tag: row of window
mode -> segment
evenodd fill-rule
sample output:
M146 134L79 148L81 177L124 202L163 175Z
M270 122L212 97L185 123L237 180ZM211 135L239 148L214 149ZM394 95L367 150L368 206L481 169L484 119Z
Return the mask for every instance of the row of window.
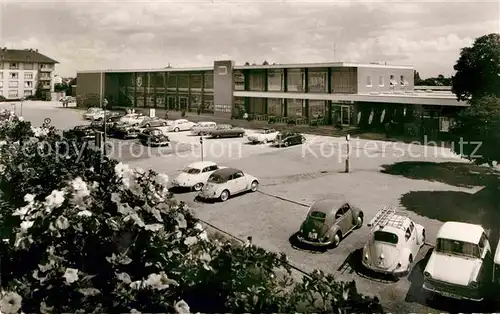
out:
M247 75L248 85L248 90L253 91L285 91L285 74L283 70L269 70L267 73L267 79L264 71L258 72L251 72ZM352 93L356 91L357 81L357 72L353 69L342 69L341 71L332 71L332 92L343 93ZM287 84L286 89L290 92L306 92L306 72L302 69L288 69L286 76L286 80ZM313 92L328 93L328 71L308 71L308 77L307 88L308 92ZM234 75L234 85L235 90L245 90L245 75L240 71L236 71Z
M19 79L19 72L9 72L7 77L10 79ZM34 73L32 72L25 72L24 75L24 79L26 80L30 80L34 79ZM49 79L51 78L50 75L45 75L39 74L40 78L44 78ZM3 72L0 72L0 79L1 81L4 77L3 76Z
M408 83L402 74L400 77L399 83L395 78L394 75L390 75L389 78L389 86L392 87L399 85L403 87L408 85ZM382 87L385 86L385 76L383 75L379 75L378 80L378 86ZM366 78L366 86L368 87L372 87L373 85L372 81L372 77L373 76L369 75Z
M18 88L19 86L19 82L17 81L9 81L8 87L11 88ZM24 84L24 88L33 88L34 86L34 82L32 81L25 81ZM3 86L3 82L1 80L0 82L0 88L4 87Z
M17 90L9 90L8 93L8 97L11 98L15 97L19 97L19 91ZM23 94L25 98L26 97L34 95L32 90L25 90ZM0 96L4 96L3 93L3 92L0 88Z
M10 63L6 63L5 68L18 70L22 69L27 70L32 70L36 67L34 67L34 63L20 63L12 62ZM53 68L51 64L39 64L39 69L46 70L50 70ZM0 62L0 69L4 68L4 63Z

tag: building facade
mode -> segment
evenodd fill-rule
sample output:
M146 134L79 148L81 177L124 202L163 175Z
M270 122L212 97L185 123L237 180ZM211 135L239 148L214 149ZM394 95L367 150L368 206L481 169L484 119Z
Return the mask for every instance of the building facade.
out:
M18 99L35 95L37 88L39 88L45 93L49 93L53 91L54 85L53 79L55 66L58 62L40 53L35 49L16 50L14 49L0 48L0 95L8 99Z
M309 123L314 119L322 124L349 125L368 125L374 123L382 123L415 115L445 118L468 104L457 101L450 91L438 92L421 91L414 88L414 68L409 66L396 66L381 64L328 63L273 65L255 65L235 66L233 61L215 61L213 66L196 68L170 68L147 70L122 70L82 71L77 73L77 102L79 106L98 106L104 97L113 105L128 106L139 108L164 108L172 110L215 114L213 115L240 118L245 112L255 119L273 119L278 122L292 119L297 123Z

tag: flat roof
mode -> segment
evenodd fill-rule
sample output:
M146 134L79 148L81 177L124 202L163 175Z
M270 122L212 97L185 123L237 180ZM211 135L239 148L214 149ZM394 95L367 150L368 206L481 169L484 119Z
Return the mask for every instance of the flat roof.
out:
M479 241L484 231L483 227L479 225L467 223L449 221L445 222L439 230L436 238L448 239L476 244L480 242Z
M295 68L317 68L340 67L363 67L382 68L405 69L413 70L415 67L408 65L391 65L376 63L362 63L340 62L325 62L321 63L308 63L286 64L253 65L235 65L234 70L251 69L272 69ZM163 68L141 69L110 69L88 70L77 71L77 73L122 73L145 72L172 72L211 71L215 70L213 64L212 66L194 67L169 67Z
M290 99L328 100L350 103L351 102L369 102L392 103L423 105L454 106L467 107L468 103L464 101L458 101L455 95L451 94L425 93L410 92L404 93L379 93L357 94L346 94L324 93L319 94L311 93L281 92L266 92L244 91L234 91L233 95L237 97L279 98Z

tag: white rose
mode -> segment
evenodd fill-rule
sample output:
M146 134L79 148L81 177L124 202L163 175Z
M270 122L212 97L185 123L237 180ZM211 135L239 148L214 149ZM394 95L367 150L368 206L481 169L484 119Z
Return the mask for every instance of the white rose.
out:
M66 283L68 284L72 284L72 283L77 281L78 279L78 269L68 268L67 268L64 275L62 277L66 279Z

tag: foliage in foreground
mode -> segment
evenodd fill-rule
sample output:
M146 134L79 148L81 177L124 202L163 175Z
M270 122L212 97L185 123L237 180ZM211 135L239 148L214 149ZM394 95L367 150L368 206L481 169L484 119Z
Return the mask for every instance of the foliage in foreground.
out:
M70 144L53 128L34 128L28 123L13 117L0 127L0 224L5 240L1 247L1 291L0 309L1 313L96 313L215 312L329 312L343 313L362 312L368 313L383 312L377 300L360 295L356 290L355 283L336 282L332 276L318 271L296 283L290 277L291 271L285 256L268 252L255 246L237 246L210 238L202 226L183 203L176 203L166 188L167 176L134 168L106 158L101 164L101 156L88 147L81 152Z

